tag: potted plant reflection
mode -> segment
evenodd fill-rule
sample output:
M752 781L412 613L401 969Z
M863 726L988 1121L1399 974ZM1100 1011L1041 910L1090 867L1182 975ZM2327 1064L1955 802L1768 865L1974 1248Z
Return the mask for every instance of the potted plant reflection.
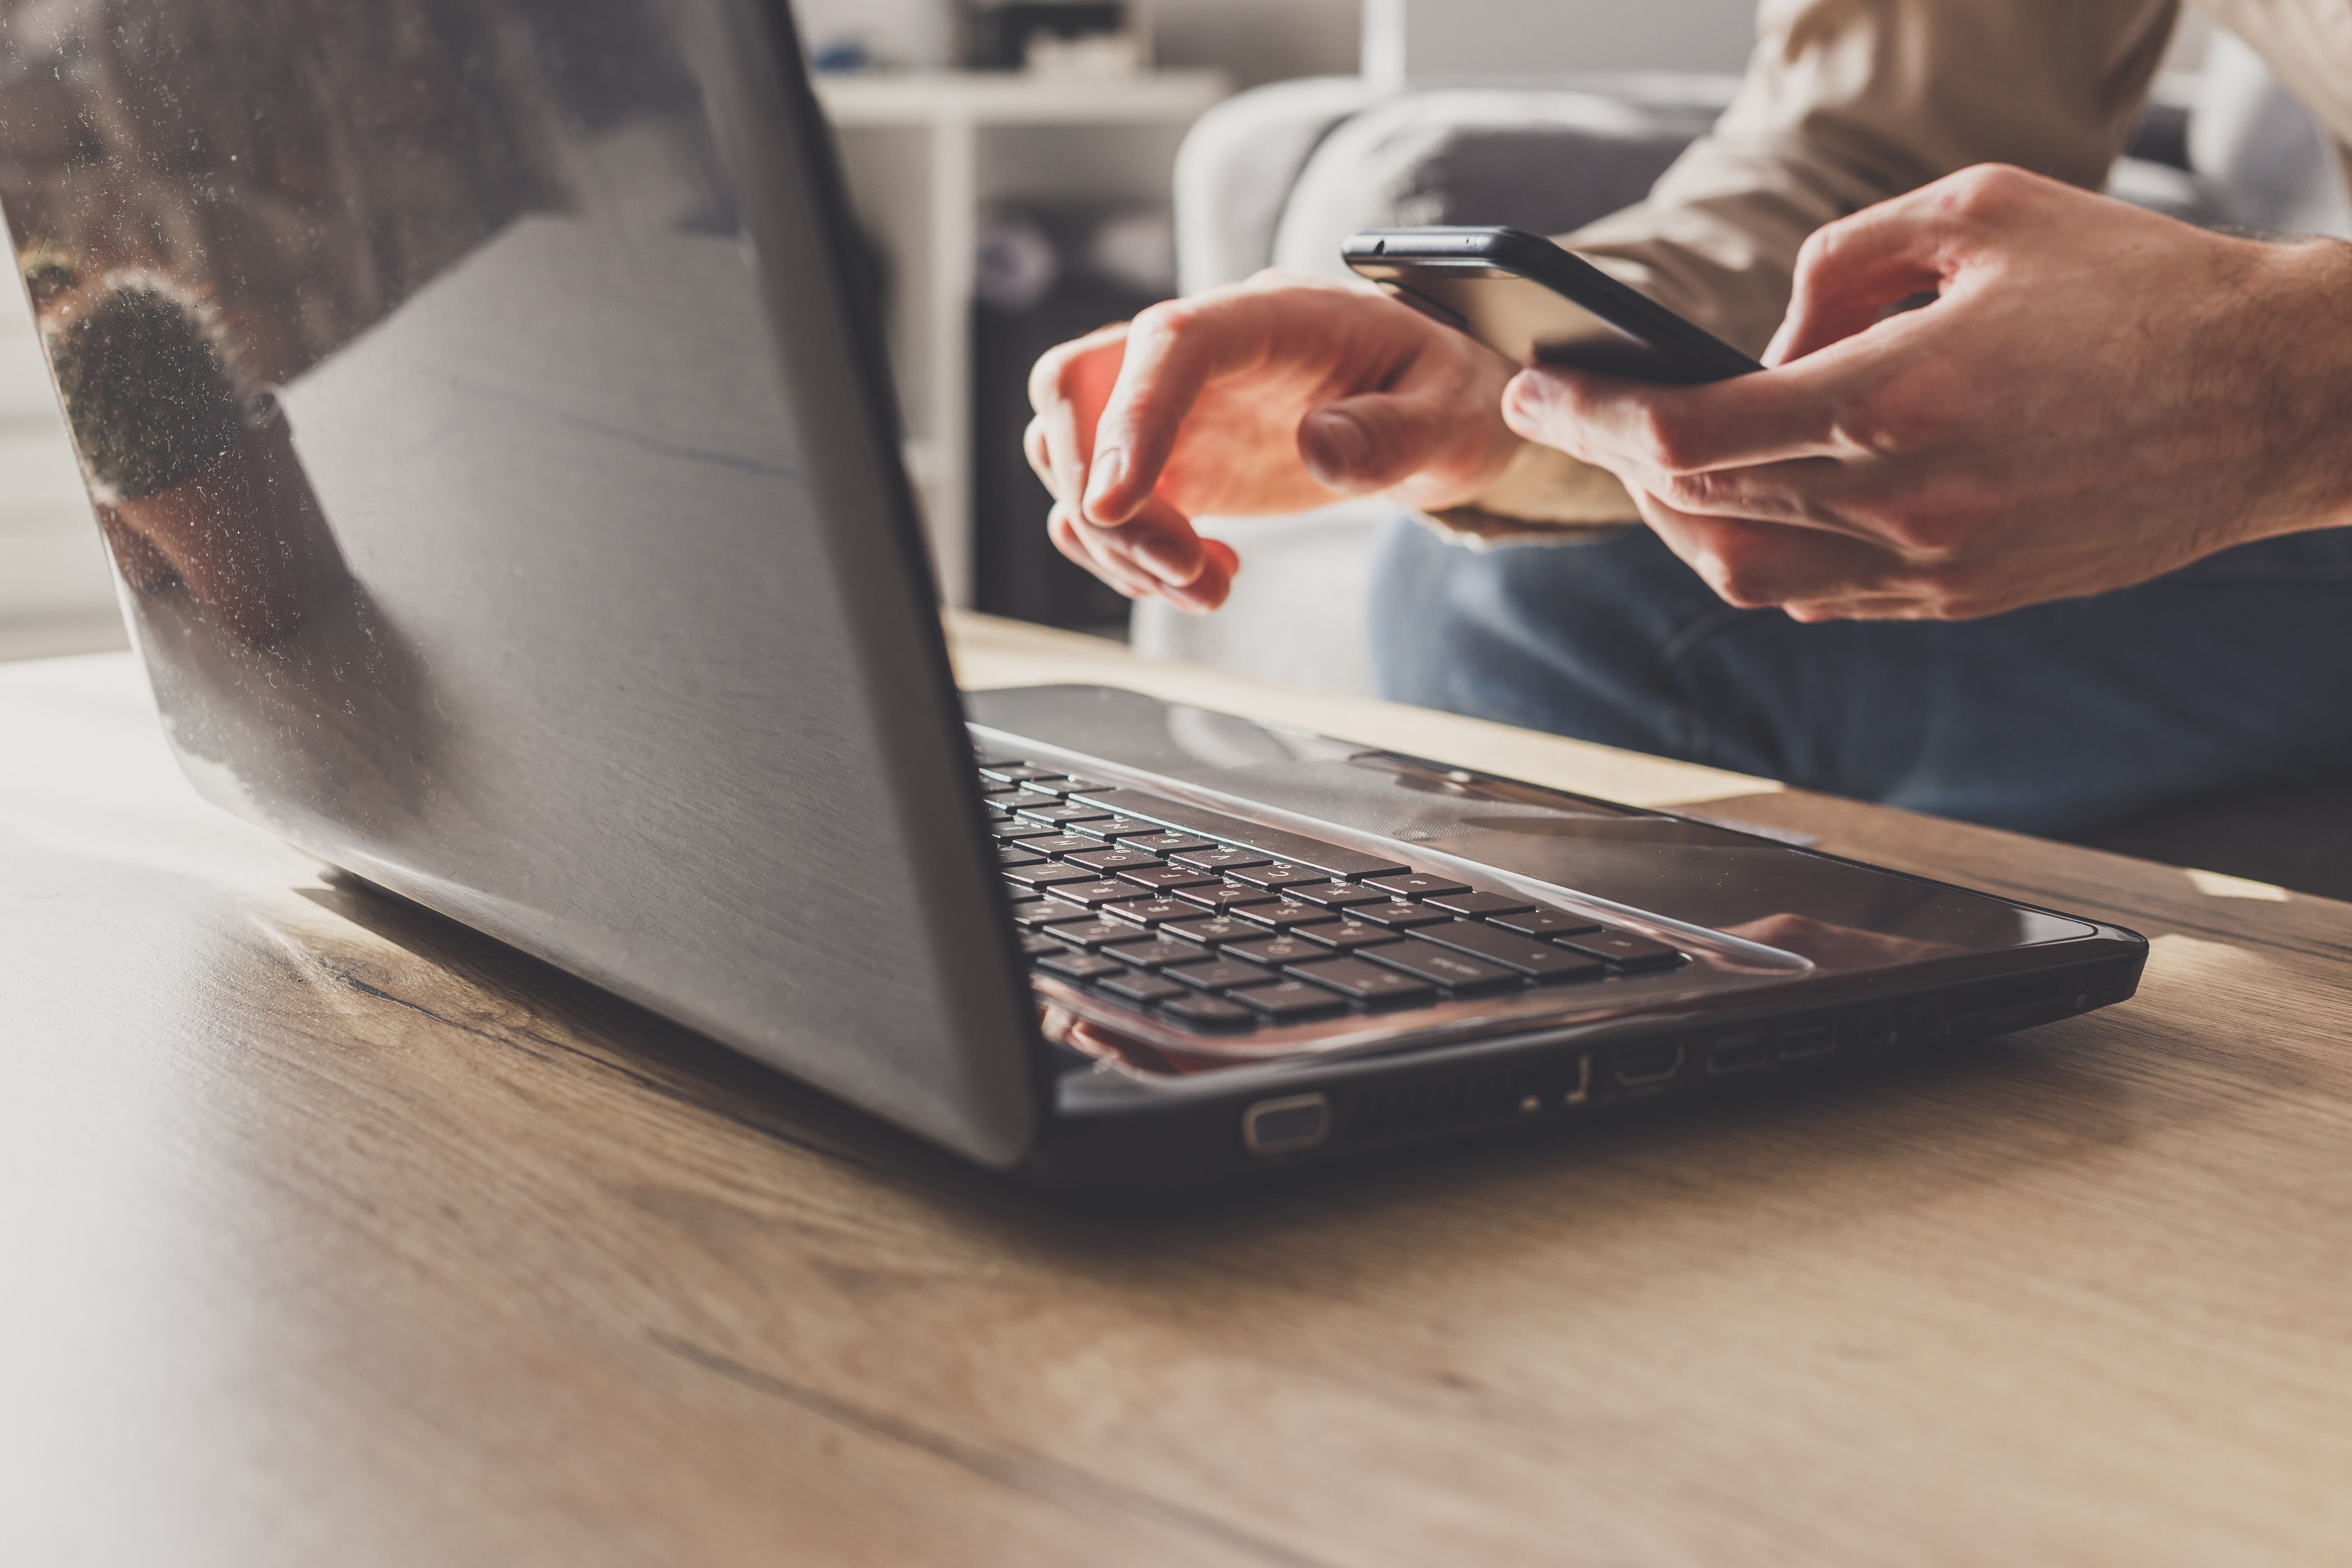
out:
M87 280L68 257L36 250L22 259L75 447L98 504L98 517L123 579L136 593L163 594L182 584L203 612L245 643L268 644L292 633L350 587L349 574L292 446L286 417L273 392L243 390L217 318L203 298L152 269L115 270Z

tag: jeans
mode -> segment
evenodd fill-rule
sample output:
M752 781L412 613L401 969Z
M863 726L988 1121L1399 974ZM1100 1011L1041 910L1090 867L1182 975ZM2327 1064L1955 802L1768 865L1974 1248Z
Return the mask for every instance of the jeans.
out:
M2139 586L1968 622L1794 622L1778 611L1730 608L1643 527L1585 544L1512 544L1476 553L1400 517L1379 541L1369 615L1374 668L1385 697L1773 778L1805 788L2048 836L2085 831L2169 802L2240 786L2352 782L2352 528L2243 545Z

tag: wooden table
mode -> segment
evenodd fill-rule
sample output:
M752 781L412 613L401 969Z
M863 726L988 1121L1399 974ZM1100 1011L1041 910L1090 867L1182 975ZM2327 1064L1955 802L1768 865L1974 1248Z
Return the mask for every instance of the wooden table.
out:
M1107 645L961 622L966 680L1120 679L1550 782L1816 835L1824 847L2120 920L2156 942L2137 1001L1940 1063L1656 1118L1580 1141L1420 1157L1125 1223L1062 1215L652 1018L449 925L363 895L196 801L172 771L128 655L0 669L0 1558L12 1564L577 1564L2340 1563L2352 1559L2352 1062L2346 1042L2352 909L1480 724L1125 661Z

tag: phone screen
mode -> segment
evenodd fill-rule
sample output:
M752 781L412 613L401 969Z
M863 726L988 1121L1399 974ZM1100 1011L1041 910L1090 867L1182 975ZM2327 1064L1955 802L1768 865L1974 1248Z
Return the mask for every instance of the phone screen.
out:
M1642 340L1540 282L1496 268L1454 265L1419 265L1406 260L1350 260L1355 269L1408 305L1480 341L1515 363L1555 364L1645 380L1685 383L1716 379L1718 373L1693 364L1682 356Z

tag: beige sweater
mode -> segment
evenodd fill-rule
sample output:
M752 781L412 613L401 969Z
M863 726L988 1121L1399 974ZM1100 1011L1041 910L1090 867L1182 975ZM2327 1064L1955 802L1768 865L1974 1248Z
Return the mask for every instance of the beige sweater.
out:
M1786 310L1796 255L1807 236L1828 222L1974 163L2003 162L2099 189L2136 124L2179 17L2179 0L1763 0L1758 46L1738 98L1712 131L1672 165L1645 202L1561 238L1564 245L1613 261L1611 269L1750 353L1767 346ZM2352 140L2352 0L2202 0L2203 9L2257 49L2335 138L2340 164ZM1614 477L1532 444L1475 503L1442 520L1453 530L1476 535L1524 531L1526 525L1621 522L1636 513Z

